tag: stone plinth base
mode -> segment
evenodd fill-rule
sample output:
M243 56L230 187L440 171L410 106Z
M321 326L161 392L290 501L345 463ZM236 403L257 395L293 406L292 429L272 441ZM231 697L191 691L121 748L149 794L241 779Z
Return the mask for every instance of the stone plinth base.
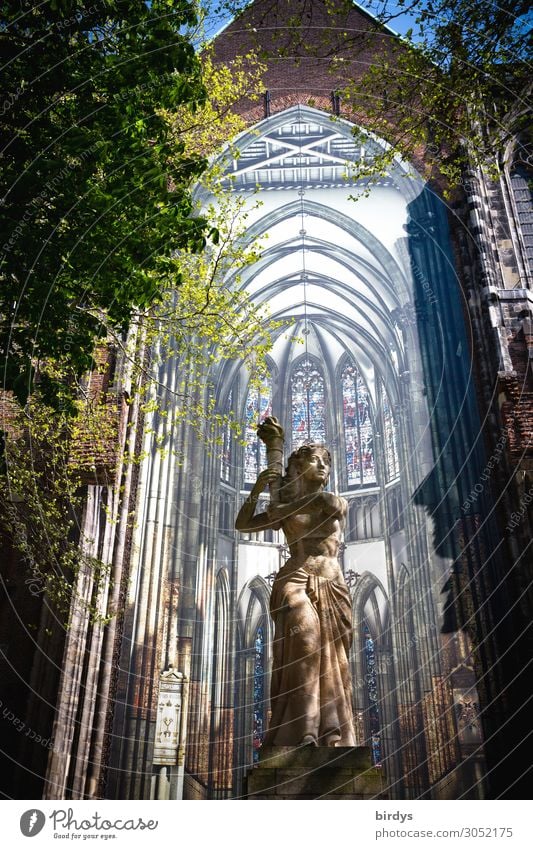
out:
M386 798L383 792L381 770L372 766L369 747L325 747L303 746L298 748L284 747L261 747L258 764L248 772L245 784L245 798L250 799L381 799Z

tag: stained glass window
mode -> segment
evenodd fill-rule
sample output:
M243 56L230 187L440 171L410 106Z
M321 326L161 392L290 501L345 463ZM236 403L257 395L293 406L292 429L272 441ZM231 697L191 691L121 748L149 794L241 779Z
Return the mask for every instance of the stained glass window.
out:
M222 441L221 466L221 479L226 482L230 482L233 456L233 442L231 430L229 422L225 422L223 426ZM233 389L229 394L226 406L226 416L233 410Z
M373 440L373 430L370 412L370 400L368 391L357 368L352 365L347 365L342 372L342 384L344 427L348 481L348 486L375 483L376 479Z
M259 473L266 467L266 446L257 438L257 425L267 416L272 415L272 394L270 378L265 378L259 386L251 386L248 392L245 411L245 438L244 461L244 484L254 484Z
M383 387L382 394L383 428L384 434L384 442L386 473L387 482L399 476L398 440L397 424L392 414L387 394Z
M265 640L264 629L261 624L256 631L254 661L253 694L253 759L255 763L259 757L259 749L262 743L265 732L265 688L264 684L265 674Z
M370 738L372 761L375 766L381 766L382 759L381 738L377 680L377 670L375 648L374 640L372 638L367 623L363 620L363 642L365 673L365 678L368 702L368 723Z
M321 443L326 441L324 380L318 366L307 357L299 363L293 372L291 379L292 450L309 440Z

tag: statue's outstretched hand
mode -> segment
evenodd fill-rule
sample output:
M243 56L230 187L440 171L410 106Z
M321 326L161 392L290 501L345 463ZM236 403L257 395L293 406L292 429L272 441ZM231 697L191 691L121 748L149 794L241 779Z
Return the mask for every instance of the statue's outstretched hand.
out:
M269 416L258 426L257 433L260 439L264 442L267 447L278 447L283 444L284 436L284 432L282 427L278 420L275 416Z

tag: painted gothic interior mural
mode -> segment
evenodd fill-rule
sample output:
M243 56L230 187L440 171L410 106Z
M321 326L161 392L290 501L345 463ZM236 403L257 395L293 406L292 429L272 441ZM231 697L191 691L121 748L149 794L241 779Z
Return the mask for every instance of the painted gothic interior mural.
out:
M245 773L254 762L268 723L272 628L267 604L274 575L289 554L278 531L239 535L234 529L235 513L266 463L265 449L256 436L257 423L271 413L280 418L292 450L310 439L328 444L333 455L332 488L345 496L349 506L342 555L343 570L353 598L353 681L358 744L371 747L373 763L382 770L388 793L415 797L441 785L440 795L483 795L483 759L474 670L468 637L457 631L441 635L442 593L451 564L452 542L443 540L420 494L436 469L436 453L446 448L430 428L430 404L442 404L451 416L459 396L464 407L464 430L475 426L466 375L457 374L452 393L439 372L429 393L426 359L439 369L462 341L459 323L451 339L437 322L421 336L416 312L456 314L460 306L450 266L447 224L439 203L410 166L399 161L369 194L353 201L348 164L359 157L371 157L381 142L369 136L364 148L354 142L349 123L312 108L296 105L261 122L238 138L224 166L234 191L248 198L248 242L269 235L256 264L233 272L256 303L268 303L271 317L290 321L278 332L269 360L269 372L258 385L242 362L229 363L212 375L219 410L232 412L244 426L242 445L226 426L221 435L221 456L209 457L185 443L187 474L154 456L145 476L146 513L139 543L139 573L156 561L162 566L174 558L182 596L177 623L167 623L189 647L189 668L177 667L190 680L183 761L180 767L165 766L150 749L137 778L144 794L172 796L181 785L186 799L240 797ZM117 792L132 793L123 784L135 780L118 751ZM162 511L158 522L169 528L170 542L159 533L147 532L154 508ZM127 709L115 736L126 741L134 731Z

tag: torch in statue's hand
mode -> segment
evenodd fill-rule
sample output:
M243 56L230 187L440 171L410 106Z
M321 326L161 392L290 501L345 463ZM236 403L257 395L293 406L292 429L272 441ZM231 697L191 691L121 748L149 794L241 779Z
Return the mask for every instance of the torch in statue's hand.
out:
M278 420L275 416L270 416L265 418L263 422L258 425L257 432L259 438L266 444L268 468L277 474L277 478L270 482L271 503L279 503L280 492L283 470L283 461L284 431Z
M282 449L284 440L284 431L278 420L275 416L270 416L265 418L263 422L258 425L257 432L258 436L265 444L267 448Z

